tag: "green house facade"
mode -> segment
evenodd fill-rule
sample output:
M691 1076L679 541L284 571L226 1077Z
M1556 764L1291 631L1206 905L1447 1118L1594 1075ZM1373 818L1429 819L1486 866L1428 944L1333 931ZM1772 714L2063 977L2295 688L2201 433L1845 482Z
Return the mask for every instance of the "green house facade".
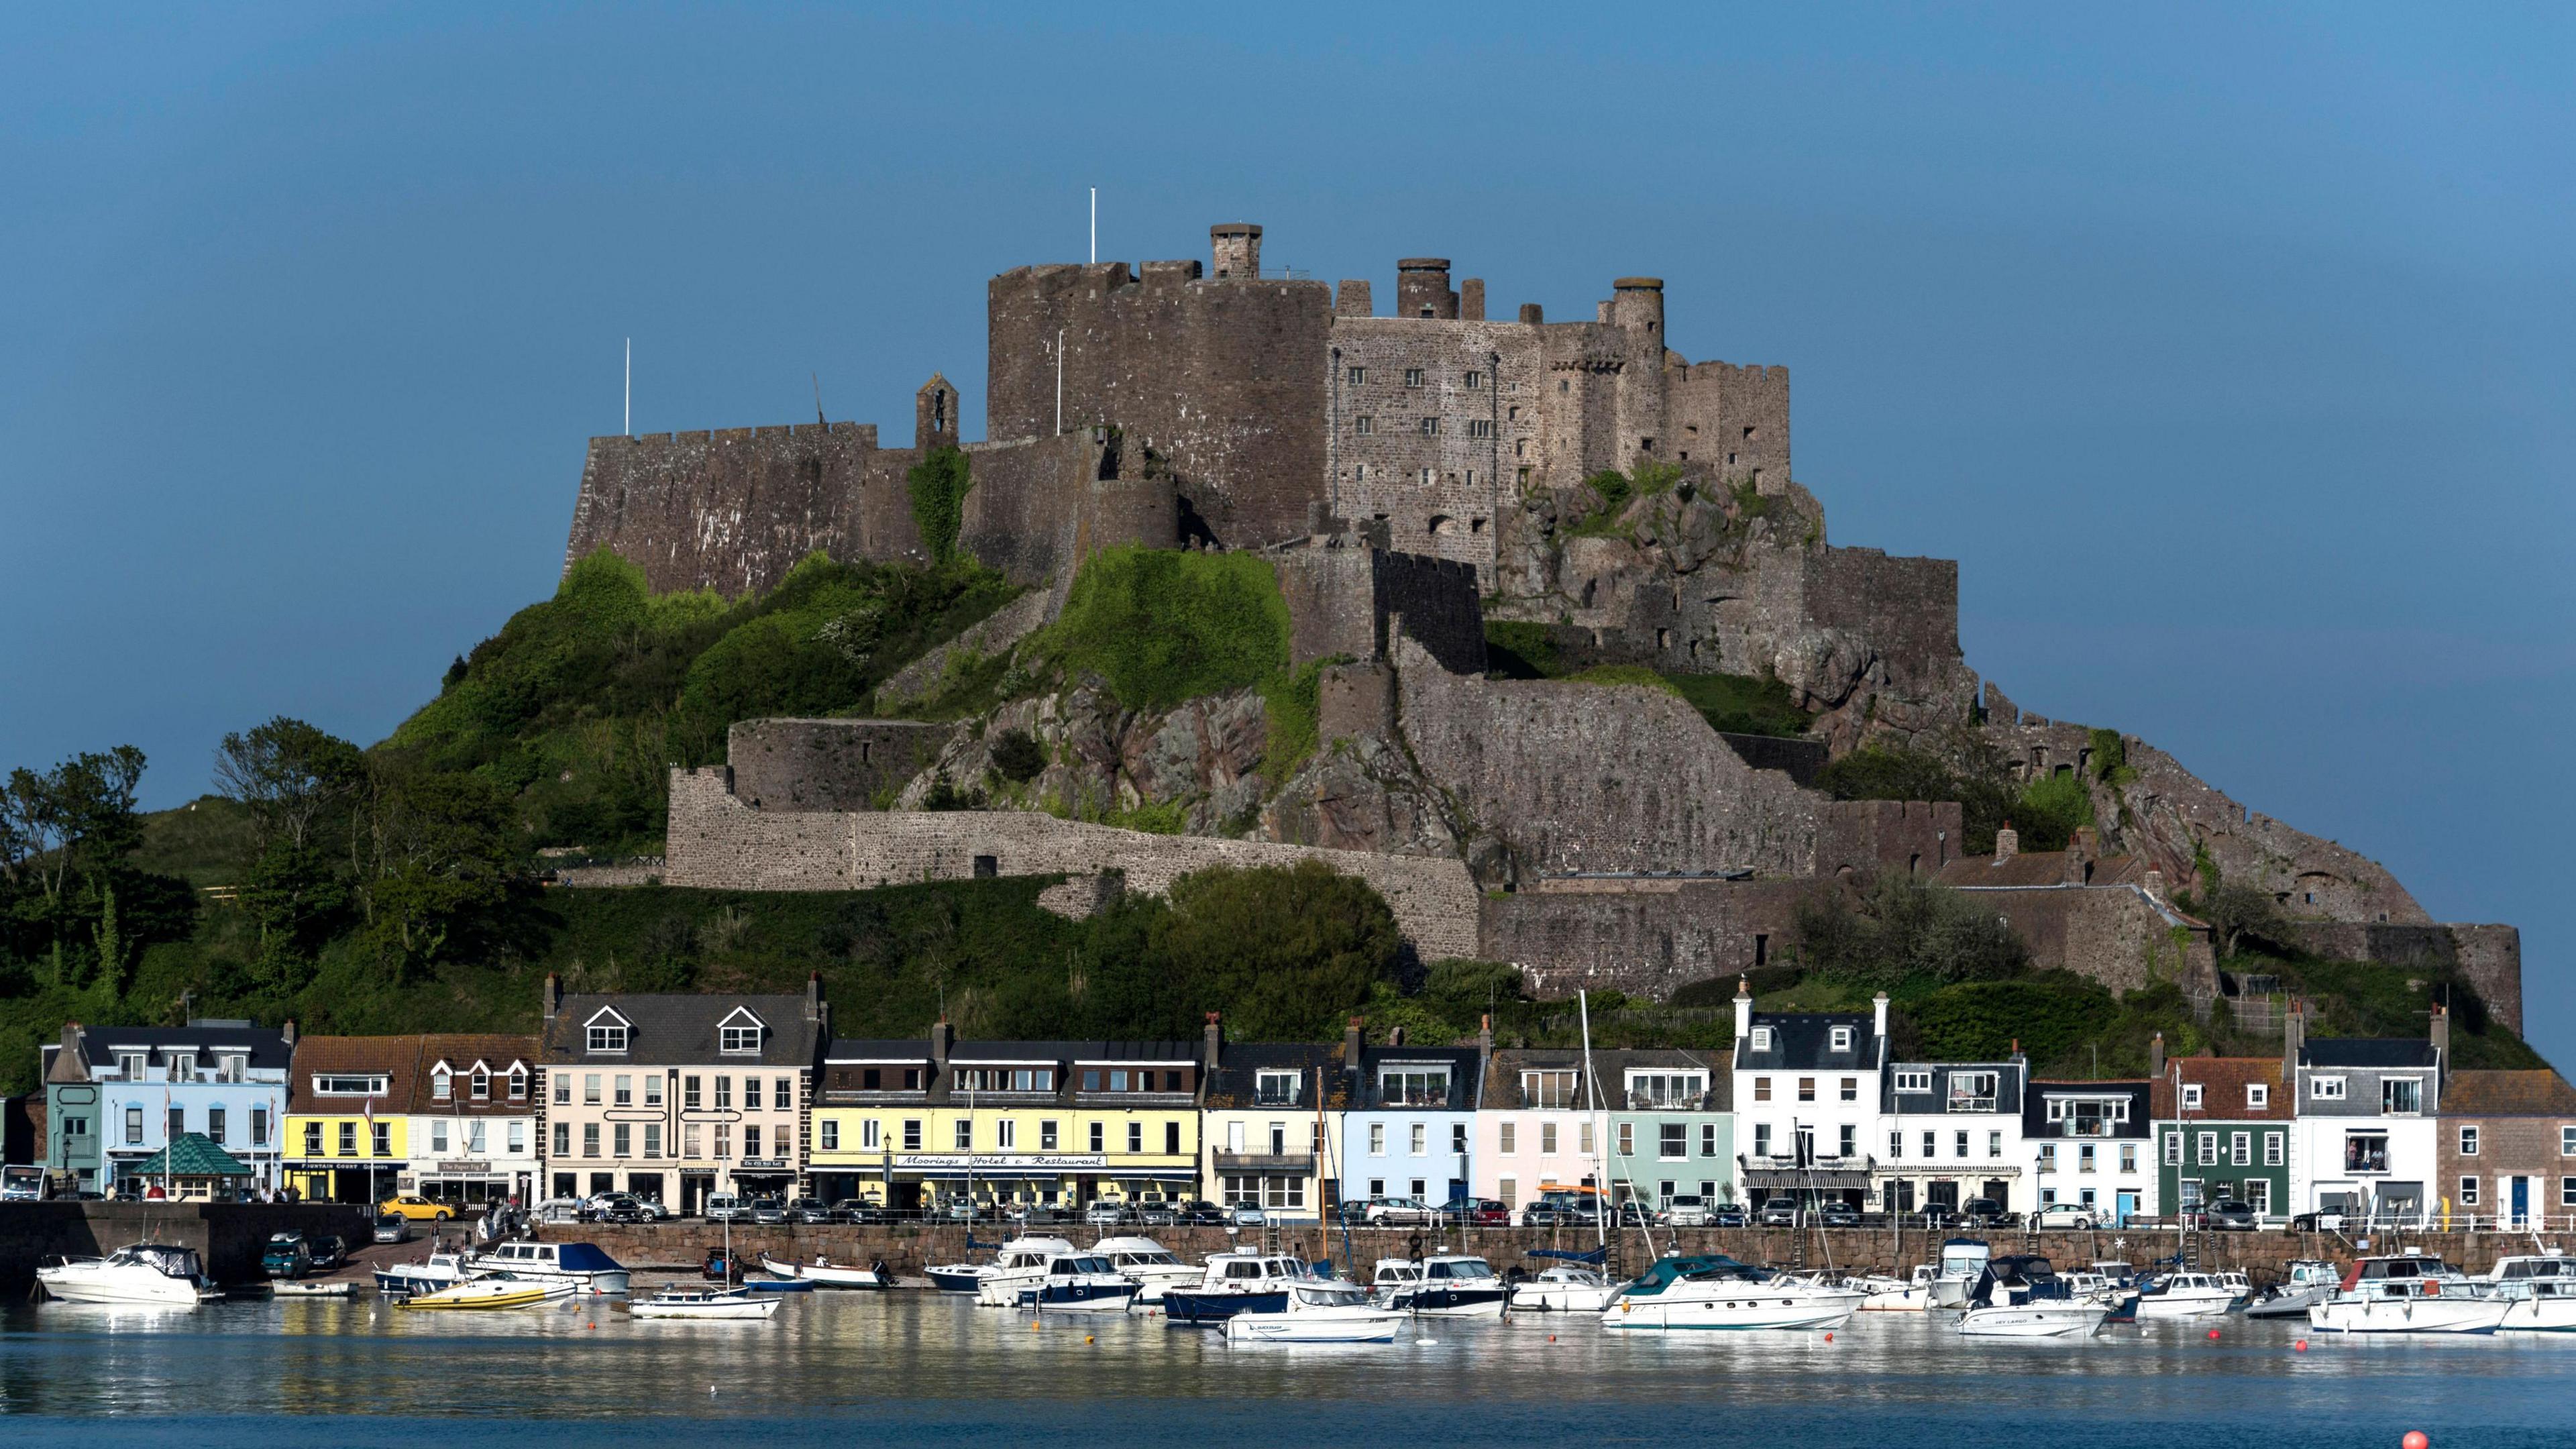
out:
M2292 1087L2282 1081L2282 1063L2274 1058L2176 1058L2158 1075L2152 1105L2161 1202L2168 1213L2189 1214L2210 1203L2231 1199L2246 1201L2269 1223L2286 1219L2292 1213L2291 1180L2295 1117Z

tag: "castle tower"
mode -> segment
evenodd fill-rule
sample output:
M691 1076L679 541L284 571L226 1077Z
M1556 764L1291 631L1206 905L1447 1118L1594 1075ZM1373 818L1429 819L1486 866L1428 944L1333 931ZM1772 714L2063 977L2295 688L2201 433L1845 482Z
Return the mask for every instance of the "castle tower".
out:
M1632 276L1615 279L1609 320L1620 327L1647 332L1661 344L1664 315L1663 280L1655 277Z
M958 442L958 401L955 389L942 374L935 372L916 394L916 422L915 447L924 452L939 446L956 446Z
M1260 254L1263 229L1257 224L1237 222L1211 226L1212 263L1211 276L1217 279L1236 279L1257 280L1260 274Z
M1459 316L1459 296L1449 285L1450 261L1445 258L1417 258L1401 258L1398 263L1397 315L1401 317L1457 320Z

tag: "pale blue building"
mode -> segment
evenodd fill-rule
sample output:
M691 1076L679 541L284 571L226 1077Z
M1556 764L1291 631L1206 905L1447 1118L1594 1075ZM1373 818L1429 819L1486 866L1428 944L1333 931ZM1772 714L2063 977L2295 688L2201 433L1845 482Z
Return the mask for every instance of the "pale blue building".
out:
M1343 1114L1337 1197L1343 1201L1373 1197L1415 1198L1435 1208L1472 1192L1476 1113L1483 1073L1484 1051L1478 1047L1417 1047L1399 1043L1366 1048L1356 1024L1347 1035L1344 1056L1349 1105Z
M251 1169L250 1188L277 1188L293 1046L293 1028L265 1029L245 1021L201 1020L184 1027L89 1027L67 1023L61 1042L40 1049L48 1111L44 1163L58 1192L81 1190L113 1193L120 1175L186 1133L199 1133Z

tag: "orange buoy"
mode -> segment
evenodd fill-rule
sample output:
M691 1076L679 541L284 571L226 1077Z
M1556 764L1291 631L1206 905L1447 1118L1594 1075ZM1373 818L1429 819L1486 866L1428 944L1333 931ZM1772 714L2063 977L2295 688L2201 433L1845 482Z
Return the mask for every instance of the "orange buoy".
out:
M2295 1342L2294 1347L2295 1351L2304 1353L2308 1348L2308 1341L2304 1339L2300 1339Z
M1093 1344L1095 1340L1094 1340L1093 1336L1086 1335L1084 1342L1088 1345Z
M2402 1449L2429 1449L2429 1437L2419 1429L2403 1435Z

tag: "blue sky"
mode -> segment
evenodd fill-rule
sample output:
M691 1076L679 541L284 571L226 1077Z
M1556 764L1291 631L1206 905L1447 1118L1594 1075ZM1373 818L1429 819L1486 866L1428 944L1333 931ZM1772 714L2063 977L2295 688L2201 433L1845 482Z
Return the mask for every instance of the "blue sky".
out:
M19 624L0 637L0 766L131 741L151 754L151 804L196 794L219 734L283 710L370 741L432 693L445 662L552 587L587 435L618 430L620 339L635 337L639 431L797 421L813 409L898 426L921 379L944 369L979 417L985 277L1017 264L1082 256L1085 186L1101 187L1104 257L1199 256L1213 220L1264 222L1267 261L1389 285L1398 255L1447 254L1506 311L1525 299L1579 315L1622 273L1667 277L1672 340L1689 355L1793 368L1797 474L1825 500L1834 540L1961 559L1968 661L2034 711L2139 732L2250 805L2384 859L2437 916L2521 925L2533 1038L2558 1060L2576 1059L2576 908L2563 876L2569 773L2550 763L2571 712L2570 471L2576 452L2576 21L2552 9L2209 8L1399 7L421 7L10 7L0 28L0 584Z

